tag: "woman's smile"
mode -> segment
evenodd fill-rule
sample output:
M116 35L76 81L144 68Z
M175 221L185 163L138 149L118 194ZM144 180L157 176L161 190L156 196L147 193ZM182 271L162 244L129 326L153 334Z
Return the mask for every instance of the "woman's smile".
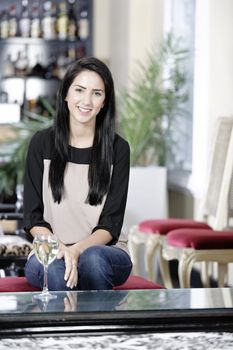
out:
M80 112L85 114L91 112L92 109L91 108L87 108L79 106L77 106L77 107Z

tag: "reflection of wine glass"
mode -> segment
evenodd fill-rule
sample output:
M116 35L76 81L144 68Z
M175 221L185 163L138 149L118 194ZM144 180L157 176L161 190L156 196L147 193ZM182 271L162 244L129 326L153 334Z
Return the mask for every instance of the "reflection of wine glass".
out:
M53 262L57 255L59 247L59 243L57 238L53 235L49 235L37 234L34 239L33 242L33 248L35 252L35 254L40 263L43 265L44 269L44 278L43 289L41 294L35 296L36 299L45 300L56 298L56 295L49 293L48 288L48 268L49 264Z

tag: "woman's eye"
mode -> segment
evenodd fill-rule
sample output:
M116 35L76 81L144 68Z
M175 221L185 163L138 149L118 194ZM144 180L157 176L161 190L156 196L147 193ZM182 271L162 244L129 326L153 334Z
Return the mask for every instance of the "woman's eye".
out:
M76 88L75 91L79 93L83 92L84 91L80 88Z
M94 95L99 97L103 95L101 93L96 91L95 93L94 91Z

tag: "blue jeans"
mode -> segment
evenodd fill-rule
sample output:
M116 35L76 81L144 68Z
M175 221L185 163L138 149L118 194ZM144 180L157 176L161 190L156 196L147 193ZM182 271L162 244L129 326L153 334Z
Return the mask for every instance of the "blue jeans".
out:
M87 249L80 255L78 265L78 284L76 289L81 290L108 290L113 289L114 286L124 283L129 277L132 267L132 263L128 254L121 249L114 246L97 245ZM63 259L56 259L49 265L48 272L48 286L50 291L57 291L72 290L66 286L66 281L64 280L65 268L65 264ZM25 268L25 276L30 284L36 287L43 288L43 266L38 261L34 254L32 255L27 262Z

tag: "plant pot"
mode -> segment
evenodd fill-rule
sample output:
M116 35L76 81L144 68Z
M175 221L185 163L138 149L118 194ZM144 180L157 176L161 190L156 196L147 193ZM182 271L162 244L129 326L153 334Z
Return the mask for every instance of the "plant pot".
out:
M130 227L145 219L158 218L167 218L167 171L166 167L156 166L149 166L145 167L131 167L130 172L129 189L124 221L123 230L128 231Z

